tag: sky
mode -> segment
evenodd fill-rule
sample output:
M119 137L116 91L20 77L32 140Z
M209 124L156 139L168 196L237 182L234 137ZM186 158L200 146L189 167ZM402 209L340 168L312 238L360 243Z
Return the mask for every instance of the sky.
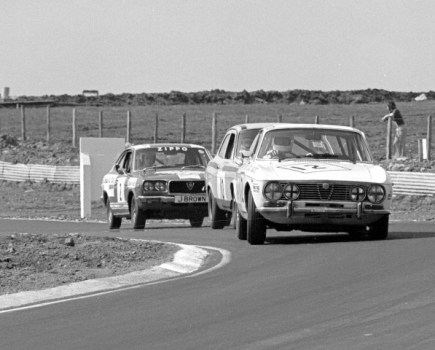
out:
M435 1L429 0L138 0L0 0L0 94L9 86L11 96L29 95L34 96L69 94L74 95L81 94L83 90L98 90L101 94L177 92L193 92L216 89L231 91L284 91L298 89L330 91L337 90L380 89L405 92L426 92L435 89Z

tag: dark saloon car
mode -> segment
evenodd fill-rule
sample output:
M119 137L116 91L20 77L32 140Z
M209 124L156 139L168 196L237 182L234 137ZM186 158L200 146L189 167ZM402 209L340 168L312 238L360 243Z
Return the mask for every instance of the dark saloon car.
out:
M109 172L103 177L102 188L102 198L106 206L108 223L110 228L120 228L122 218L130 218L135 229L144 229L147 219L188 219L192 227L200 227L208 213L204 174L205 168L211 157L207 149L199 145L187 144L144 144L127 147L121 154Z

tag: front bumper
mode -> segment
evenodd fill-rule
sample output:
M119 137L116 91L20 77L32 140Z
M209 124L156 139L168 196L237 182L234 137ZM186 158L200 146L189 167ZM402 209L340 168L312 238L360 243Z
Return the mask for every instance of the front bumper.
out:
M193 217L204 217L208 216L208 211L207 202L199 202L177 203L174 196L138 196L137 201L139 208L146 213L146 216L150 218L166 218L170 219L172 218L187 219Z
M332 225L359 226L364 226L369 225L379 220L382 216L390 214L390 211L385 208L383 204L373 204L366 202L336 202L314 201L279 201L275 203L266 202L263 206L257 208L257 211L267 220L273 223L288 225L295 225L312 224L319 225L323 224Z

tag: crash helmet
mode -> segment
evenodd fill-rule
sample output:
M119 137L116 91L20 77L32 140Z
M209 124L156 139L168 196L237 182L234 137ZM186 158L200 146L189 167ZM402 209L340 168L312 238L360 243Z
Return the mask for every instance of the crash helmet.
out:
M292 148L292 144L293 138L289 136L275 136L273 140L273 149L280 152L290 152Z

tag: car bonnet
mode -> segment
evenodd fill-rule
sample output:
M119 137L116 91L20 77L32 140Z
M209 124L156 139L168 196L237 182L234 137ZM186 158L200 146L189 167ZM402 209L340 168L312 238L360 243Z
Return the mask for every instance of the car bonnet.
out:
M257 180L274 180L315 181L319 180L326 181L340 181L347 182L351 181L360 182L368 182L383 183L389 181L389 177L387 172L382 167L366 163L356 163L346 162L309 160L311 161L284 161L280 162L276 161L260 162L251 165L249 171Z

